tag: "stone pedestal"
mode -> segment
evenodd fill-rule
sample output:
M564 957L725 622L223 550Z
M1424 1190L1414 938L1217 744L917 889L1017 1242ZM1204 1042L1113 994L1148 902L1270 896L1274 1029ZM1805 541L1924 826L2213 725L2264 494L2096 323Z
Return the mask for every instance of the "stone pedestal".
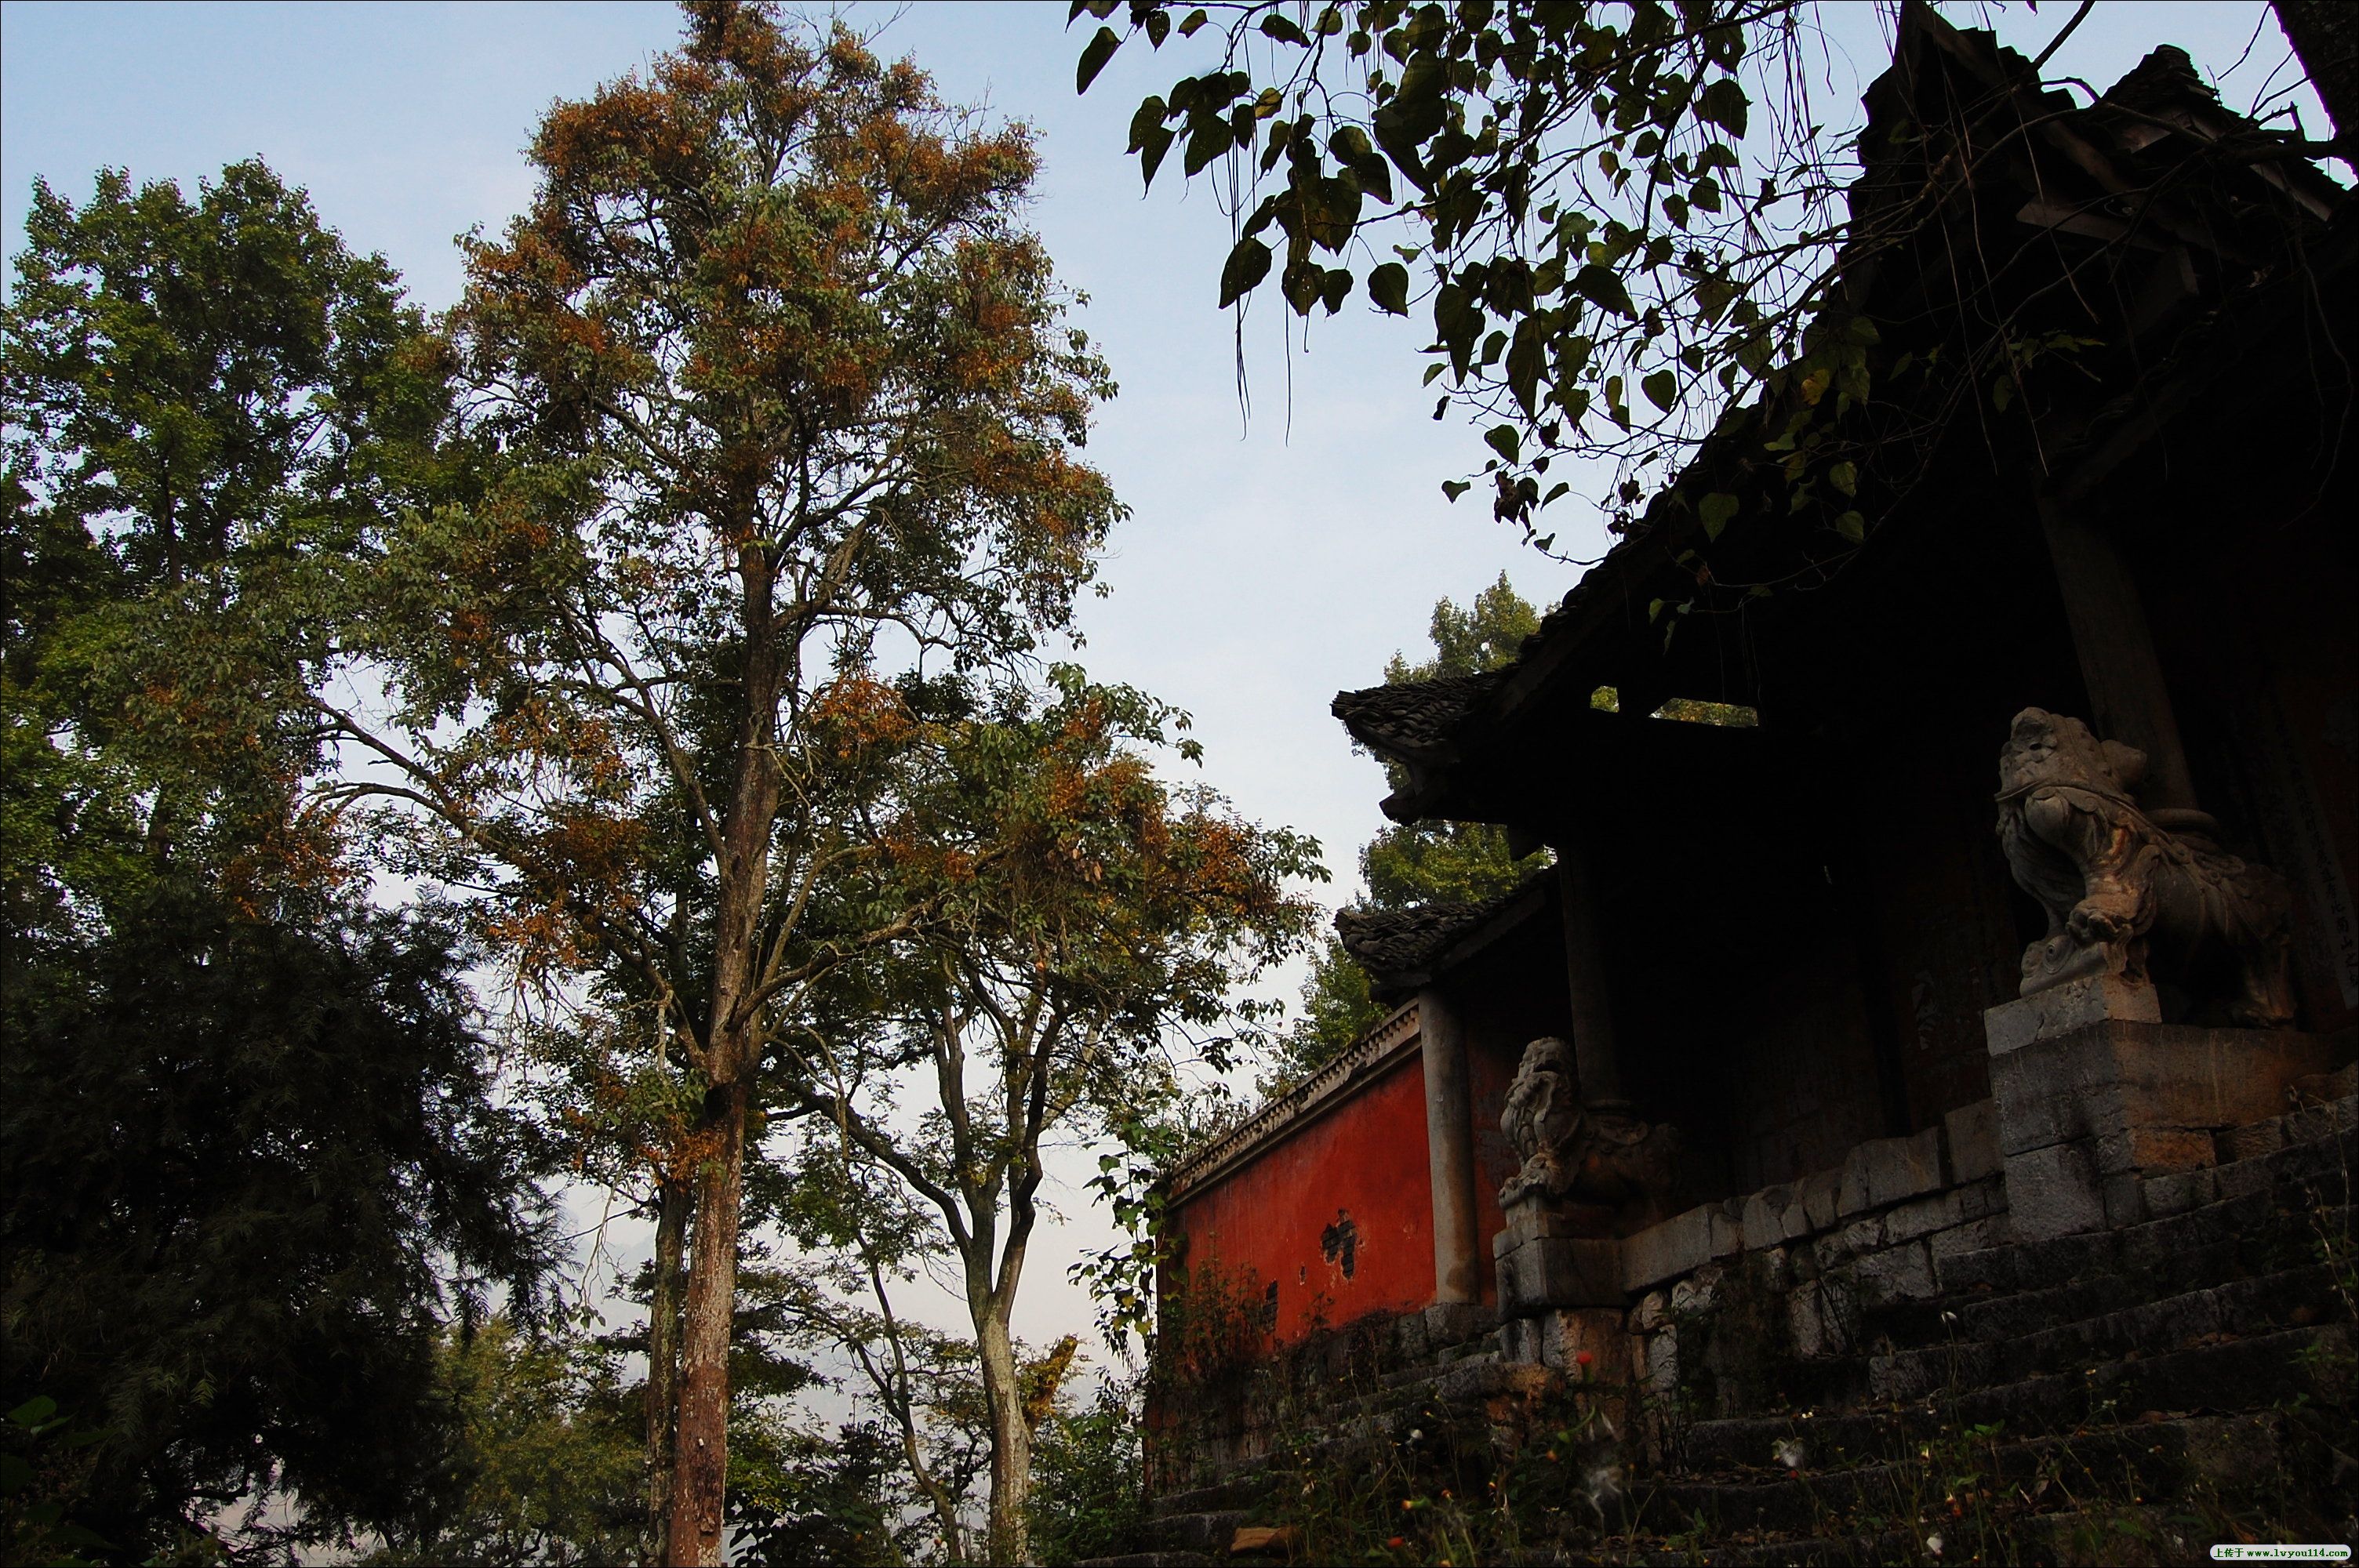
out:
M2076 980L1990 1010L1985 1015L1996 1130L2015 1238L2034 1240L2137 1223L2146 1218L2140 1184L2148 1177L2214 1164L2217 1132L2274 1117L2288 1109L2287 1090L2295 1079L2336 1066L2329 1041L2292 1032L2162 1025L2151 988L2101 975Z
M1534 1201L1514 1205L1507 1213L1507 1225L1494 1240L1501 1319L1530 1316L1553 1308L1610 1307L1618 1313L1623 1302L1622 1244L1597 1232L1600 1215L1587 1212L1589 1206L1574 1206L1571 1213Z

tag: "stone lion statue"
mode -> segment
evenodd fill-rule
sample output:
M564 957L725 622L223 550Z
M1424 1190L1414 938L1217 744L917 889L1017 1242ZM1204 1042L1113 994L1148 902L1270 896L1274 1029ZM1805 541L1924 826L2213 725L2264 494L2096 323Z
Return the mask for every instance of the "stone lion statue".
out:
M2284 1027L2294 1015L2289 981L2290 900L2284 881L2275 871L2221 851L2197 813L2164 814L2168 827L2136 806L2132 795L2147 765L2144 752L2115 741L2099 741L2078 720L2030 707L2016 716L2000 758L1997 832L2016 881L2045 909L2049 933L2024 954L2022 995L2083 975L2110 972L2136 982L2148 979L2149 949L2158 949L2174 970L2233 965L2241 983L2231 1011L2236 1022L2250 1027Z
M1651 1125L1614 1109L1585 1108L1581 1098L1571 1044L1552 1035L1531 1041L1507 1095L1500 1126L1524 1163L1498 1195L1503 1208L1531 1197L1614 1206L1632 1199L1666 1197L1675 1182L1680 1141L1676 1129Z

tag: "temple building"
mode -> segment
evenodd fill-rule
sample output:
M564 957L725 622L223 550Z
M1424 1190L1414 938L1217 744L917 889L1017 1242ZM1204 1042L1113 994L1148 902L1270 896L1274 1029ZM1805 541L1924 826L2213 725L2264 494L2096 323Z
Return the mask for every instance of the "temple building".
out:
M1688 1389L1728 1416L1779 1407L1805 1380L1679 1356L1669 1292L1764 1259L1782 1368L1871 1362L1875 1313L1950 1296L2038 1245L2149 1227L2186 1210L2306 1093L2346 1097L2359 1016L2359 573L2354 573L2354 223L2341 186L2222 106L2177 49L2159 48L2093 104L2041 90L2023 58L1909 6L1891 68L1871 86L1852 242L1816 335L1832 380L1795 377L1724 422L1499 671L1339 694L1333 716L1408 782L1382 803L1394 822L1491 823L1553 863L1499 900L1342 917L1343 943L1395 1011L1335 1061L1169 1173L1174 1292L1218 1271L1256 1311L1262 1355L1386 1324L1398 1356L1565 1368L1584 1353L1638 1395ZM1730 724L1664 717L1672 698L1708 701ZM1240 1426L1220 1452L1233 1462L1262 1442Z

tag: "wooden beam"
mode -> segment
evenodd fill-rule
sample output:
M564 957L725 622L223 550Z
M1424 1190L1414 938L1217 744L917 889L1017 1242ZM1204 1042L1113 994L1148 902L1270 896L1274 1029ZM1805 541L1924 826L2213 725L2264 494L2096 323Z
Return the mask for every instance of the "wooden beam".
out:
M2147 754L2147 771L2137 795L2147 810L2194 811L2198 806L2180 735L2137 586L2115 545L2085 518L2054 495L2043 493L2038 500L2039 516L2060 590L2081 670L2093 710L2090 718L2099 736L2134 745Z

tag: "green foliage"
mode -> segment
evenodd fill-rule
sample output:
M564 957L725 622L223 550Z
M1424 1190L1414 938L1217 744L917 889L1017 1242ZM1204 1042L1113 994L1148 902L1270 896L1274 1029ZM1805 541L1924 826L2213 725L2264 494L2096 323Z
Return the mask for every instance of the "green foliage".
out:
M847 770L879 769L891 782L875 823L883 907L924 909L907 936L832 969L807 1029L784 1042L790 1091L818 1126L836 1132L850 1185L870 1195L842 1211L894 1219L850 1227L881 1302L883 1267L937 1248L964 1290L993 1451L989 1551L996 1561L1024 1558L1027 1411L1009 1327L1026 1253L1042 1213L1043 1150L1050 1140L1084 1139L1103 1148L1100 1174L1119 1197L1129 1154L1188 1111L1187 1059L1226 1065L1269 1011L1240 991L1301 945L1317 910L1287 884L1322 873L1312 839L1245 821L1212 791L1165 783L1147 763L1147 748L1168 745L1192 758L1184 716L1133 688L1093 684L1078 667L1055 665L1045 690L959 680L887 684L848 671L821 696L817 735ZM1123 1322L1143 1308L1151 1238L1136 1236L1095 1271ZM920 1226L924 1249L902 1238ZM1124 1217L1147 1221L1136 1201Z
M38 182L15 287L0 320L0 486L7 507L0 550L9 584L5 671L12 764L42 772L77 795L97 787L91 748L108 747L109 795L139 796L152 846L218 830L285 863L327 853L316 824L299 831L283 808L290 785L324 754L305 684L323 656L328 594L320 576L354 548L369 520L428 487L434 465L424 448L444 400L440 367L411 351L421 323L380 257L356 257L262 164L231 165L190 203L170 181L134 188L123 170L102 170L92 200L79 207ZM9 829L44 837L39 817L18 813ZM59 846L18 840L18 865ZM125 790L124 766L140 770L139 789Z
M1435 652L1432 658L1413 666L1397 654L1386 671L1387 683L1396 684L1471 675L1502 667L1518 656L1523 642L1538 631L1539 618L1537 610L1514 590L1504 571L1494 583L1477 593L1470 605L1462 609L1446 597L1436 603L1428 632Z
M105 1551L112 1543L78 1520L94 1457L88 1451L109 1434L80 1424L72 1416L61 1413L54 1398L38 1394L8 1411L0 1429L0 1561L77 1568L94 1560L84 1552Z
M903 1284L928 1255L926 1227L880 1224L872 1194L847 1186L842 1163L816 1137L800 1144L788 1178L769 1164L749 1206L756 1217L784 1226L796 1247L783 1258L759 1244L743 1247L733 1353L729 1517L754 1539L755 1561L777 1563L898 1562L923 1559L930 1547L954 1559L963 1540L962 1513L989 1446L972 1343L895 1317L886 1281ZM823 1390L850 1401L856 1416L849 1422L815 1422L804 1395ZM842 1369L828 1376L814 1369L822 1359ZM869 1256L889 1260L872 1274Z
M842 1423L832 1432L790 1430L766 1443L733 1433L733 1466L748 1452L764 1474L761 1482L743 1481L734 1484L729 1519L737 1535L734 1561L765 1568L812 1568L901 1563L919 1559L924 1523L908 1519L899 1503L906 1488L897 1483L903 1457L898 1444L877 1422L864 1421Z
M1364 908L1397 909L1429 902L1481 902L1509 891L1544 861L1537 854L1519 860L1508 852L1504 830L1484 824L1425 822L1381 828L1363 851L1362 871L1368 888ZM1516 659L1524 640L1538 632L1538 618L1536 609L1516 593L1504 572L1463 610L1446 598L1436 604L1429 629L1435 656L1414 665L1397 654L1386 666L1387 684L1405 684L1480 673L1502 667ZM1395 790L1405 785L1406 776L1397 763L1386 762L1387 782Z
M1653 712L1652 717L1669 720L1731 728L1757 728L1758 712L1749 706L1694 698L1674 697L1664 700ZM1596 710L1619 713L1619 691L1610 687L1600 687L1592 693L1590 707Z
M167 885L105 908L105 930L85 944L10 962L0 1011L8 1046L0 1059L0 1302L10 1328L0 1357L7 1387L38 1386L111 1429L87 1487L83 1521L132 1551L166 1548L221 1503L262 1487L293 1493L307 1528L397 1519L430 1476L440 1441L432 1376L437 1322L480 1288L462 1276L454 1297L442 1271L503 1279L528 1303L546 1242L527 1203L530 1150L514 1117L490 1104L488 1059L460 979L466 956L445 927L322 903L291 905L278 921L247 919L204 892Z
M1279 1095L1338 1055L1391 1011L1374 998L1366 972L1346 952L1339 937L1329 935L1314 953L1299 997L1298 1016L1293 1027L1276 1042L1269 1067L1257 1081L1257 1091L1265 1098Z
M1039 1562L1050 1568L1139 1551L1146 1519L1145 1473L1140 1436L1144 1417L1137 1388L1111 1379L1101 1382L1090 1402L1078 1408L1063 1404L1042 1423L1036 1450L1033 1489L1028 1503L1031 1541Z
M432 365L400 351L422 329L381 256L357 257L259 160L231 165L191 202L168 180L133 188L125 170L100 170L92 200L79 208L38 179L1 345L12 465L62 514L101 529L117 546L114 564L141 589L179 585L258 545L353 527L380 507L423 457L414 442L430 432L441 401Z
M437 1333L498 1281L530 1312L551 1249L527 1130L492 1099L490 1058L462 973L478 956L434 910L389 915L359 899L332 824L297 812L294 794L326 758L310 707L326 610L320 578L416 467L414 438L440 406L438 373L403 357L416 321L381 261L357 258L258 162L234 166L195 200L109 170L82 208L40 187L0 336L0 558L10 586L0 648L0 1384L42 1390L103 1436L90 1444L71 1516L128 1555L212 1551L231 1504L278 1502L277 1522L240 1525L248 1535L321 1541L402 1517L435 1483L446 1429L433 1376Z
M444 436L487 457L473 485L401 516L359 583L343 653L384 675L368 709L322 709L327 730L381 766L319 793L323 805L366 817L394 868L466 890L476 928L521 984L561 1010L591 999L605 1016L541 1040L581 1168L712 1232L742 1210L744 1160L775 1121L812 1108L776 1078L829 1079L808 1057L818 989L837 968L919 931L962 892L871 829L901 815L891 747L862 729L880 647L929 670L1010 672L1065 626L1121 505L1081 455L1092 408L1113 386L1025 216L1038 166L1030 133L945 104L914 64L879 59L848 27L785 18L769 4L688 5L683 47L545 114L528 150L538 182L527 210L501 232L465 240L469 286L437 349L466 381ZM694 1247L683 1281L674 1521L717 1541L723 1528L727 1358L718 1353L735 1249Z
M1850 144L1821 137L1808 99L1806 8L1793 0L1555 5L1536 4L1415 5L1406 0L1337 0L1316 10L1252 0L1208 27L1201 9L1178 29L1203 68L1140 103L1129 144L1150 184L1174 140L1185 136L1185 177L1233 157L1251 186L1236 201L1241 232L1221 273L1223 307L1271 282L1295 314L1339 310L1364 264L1368 297L1380 311L1406 313L1410 284L1401 263L1422 264L1432 326L1429 382L1448 376L1447 395L1489 427L1495 513L1533 532L1538 510L1573 488L1562 480L1541 491L1554 460L1608 453L1641 468L1703 432L1739 387L1794 376L1845 374L1843 399L1863 395L1837 347L1803 338L1832 273L1831 206L1850 164ZM1174 30L1169 0L1138 0L1124 34L1102 27L1087 44L1081 85L1135 38L1160 49ZM1112 16L1114 0L1081 0L1072 15ZM1625 510L1637 495L1626 477L1610 499Z
M364 1561L381 1564L625 1563L639 1560L644 1521L640 1445L631 1411L617 1387L613 1354L573 1333L527 1335L503 1314L472 1333L446 1332L436 1348L436 1381L456 1421L442 1487L420 1498L413 1518L386 1531L387 1544Z

